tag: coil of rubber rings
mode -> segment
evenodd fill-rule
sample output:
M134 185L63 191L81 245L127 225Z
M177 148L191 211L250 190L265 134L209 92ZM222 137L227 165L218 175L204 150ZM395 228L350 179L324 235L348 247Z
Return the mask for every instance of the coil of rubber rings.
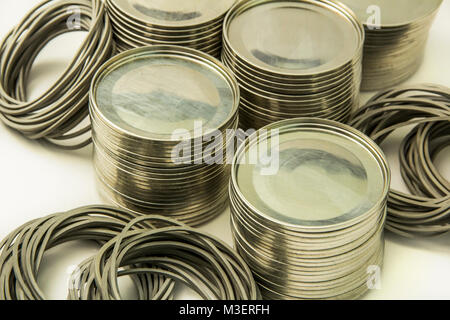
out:
M89 240L96 241L101 245L119 234L129 221L135 218L135 214L128 211L106 206L90 206L50 215L27 223L18 228L7 236L0 244L0 300L42 300L47 299L37 283L38 272L45 252L52 248L67 242L77 240ZM163 299L171 297L175 282L162 276L156 276L148 274L142 275L131 275L132 279L138 289L140 299ZM146 221L133 225L133 230L140 228L153 228Z
M409 87L403 87L382 92L373 97L363 108L358 111L350 124L365 133L380 145L393 131L400 128L415 125L403 141L399 150L401 174L409 190L410 194L391 189L388 202L388 217L386 229L406 237L438 235L450 231L450 184L438 171L433 162L441 150L450 145L450 88L436 85L420 85Z
M144 216L131 221L123 230L121 234L104 245L91 263L85 263L79 267L79 271L72 279L73 287L81 289L71 291L70 299L121 299L116 276L123 274L132 275L151 274L182 283L194 291L203 299L240 300L251 300L260 299L260 294L250 270L241 257L225 244L217 239L169 218L158 216ZM135 225L144 221L160 227L153 229L141 230L133 230Z
M117 283L111 283L111 279L126 276L130 276L136 288L139 300L160 299L172 299L176 279L195 289L203 298L244 299L259 298L259 292L248 268L238 255L221 241L175 221L161 216L138 217L129 211L107 206L90 206L55 214L28 222L15 230L0 242L0 300L42 300L46 299L37 281L40 266L45 252L64 243L77 240L88 240L95 241L102 245L98 255L88 259L81 263L71 276L68 298L92 300L101 299L121 299ZM120 269L115 266L123 263L127 265ZM123 244L128 252L123 253Z
M105 4L100 0L47 0L34 7L22 20L19 24L6 35L0 47L0 119L8 126L20 132L30 139L40 139L65 149L77 149L85 146L90 143L90 125L88 121L88 93L91 79L98 67L109 58L113 51L112 29L106 13ZM73 31L86 31L87 35L74 57L57 81L44 93L38 98L28 101L26 85L34 62L40 51L52 40L58 36Z

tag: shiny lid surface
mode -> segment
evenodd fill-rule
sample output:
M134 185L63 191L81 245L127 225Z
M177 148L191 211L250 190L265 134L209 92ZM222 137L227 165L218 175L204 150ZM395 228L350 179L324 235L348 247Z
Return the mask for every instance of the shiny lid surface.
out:
M236 184L246 202L262 216L283 223L302 226L326 226L345 222L363 215L378 205L387 191L386 169L380 164L380 160L373 151L368 149L362 140L345 130L327 125L328 121L317 120L319 124L281 127L278 135L273 131L268 131L267 136L254 141L250 145L238 152L233 171Z
M185 27L198 25L206 23L218 18L226 13L236 0L112 0L113 4L118 8L139 20L148 23L160 26L173 27Z
M375 16L379 14L380 22L382 26L391 26L408 24L425 17L431 14L437 10L443 1L441 0L365 0L340 0L340 2L346 5L354 11L360 21L365 24L373 24Z
M295 1L254 1L244 7L235 6L227 18L225 30L231 48L241 57L257 67L276 72L292 74L311 74L329 71L353 59L361 45L361 35L351 18L325 2Z
M136 54L122 54L122 58L117 59L103 70L95 81L93 94L97 112L112 126L133 135L145 138L156 139L173 140L172 135L177 132L181 133L187 131L193 138L195 126L201 123L203 127L203 134L208 130L215 130L228 121L237 108L236 90L233 86L233 81L214 62L175 52L159 53L144 49L135 50ZM183 49L188 52L191 50Z

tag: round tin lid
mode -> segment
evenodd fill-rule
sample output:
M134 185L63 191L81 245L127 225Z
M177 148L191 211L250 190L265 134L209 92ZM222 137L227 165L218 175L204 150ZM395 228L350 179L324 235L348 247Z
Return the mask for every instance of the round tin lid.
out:
M235 6L226 18L224 35L232 51L251 65L273 72L300 75L308 75L331 71L352 60L357 56L362 45L362 36L355 18L341 8L326 1L269 1L254 1Z
M389 178L385 161L381 152L368 138L358 134L344 126L331 121L312 119L296 119L280 122L267 128L266 136L259 130L259 139L255 135L249 144L241 147L236 156L233 168L233 180L243 199L257 214L281 224L304 226L326 226L344 223L362 216L372 211L384 199L388 189Z
M390 27L410 24L427 16L433 13L438 9L442 2L442 0L394 0L339 0L344 4L354 11L358 18L363 24L367 24L370 18L379 13L380 22L381 26Z
M190 27L212 22L225 14L236 0L145 0L111 0L114 6L131 16L135 19L143 22L149 24L162 27Z
M214 59L206 60L208 56L194 50L170 46L160 47L153 46L129 51L112 59L95 78L92 95L96 111L108 124L118 130L140 138L171 140L178 140L175 136L188 132L192 138L198 133L197 129L201 124L204 135L208 130L216 130L229 121L237 110L238 90L234 80Z

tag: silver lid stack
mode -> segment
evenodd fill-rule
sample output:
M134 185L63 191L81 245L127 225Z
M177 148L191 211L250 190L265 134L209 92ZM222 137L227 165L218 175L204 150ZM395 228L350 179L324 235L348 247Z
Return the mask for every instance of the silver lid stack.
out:
M95 170L103 193L113 203L140 213L160 213L192 225L204 223L222 211L226 205L229 168L226 164L226 150L233 146L235 140L227 139L226 130L236 128L238 120L237 111L239 96L237 83L229 71L217 60L197 50L173 46L154 46L130 50L116 56L103 65L94 78L90 96L90 110L93 132Z
M344 122L348 121L353 110L358 106L364 32L363 28L351 11L336 3L328 1L289 0L285 1L265 0L243 0L234 5L226 17L224 23L222 60L235 74L241 89L240 118L241 127L245 129L252 128L256 129L276 121L299 117L318 117Z
M107 0L108 11L113 27L113 31L118 51L122 52L129 49L151 45L175 45L193 48L209 54L216 57L220 56L222 45L222 26L225 15L236 0L170 0Z
M340 0L354 11L359 20L364 24L366 37L364 48L362 91L374 91L392 87L403 82L412 76L418 69L422 62L430 28L441 4L442 0L362 0Z
M386 217L386 203L390 180L390 174L382 151L367 137L350 127L333 121L307 118L300 118L277 122L258 131L238 148L232 167L230 191L232 232L236 246L252 270L265 298L270 299L350 299L359 297L365 293L371 285L376 286L383 258L384 243L383 230Z

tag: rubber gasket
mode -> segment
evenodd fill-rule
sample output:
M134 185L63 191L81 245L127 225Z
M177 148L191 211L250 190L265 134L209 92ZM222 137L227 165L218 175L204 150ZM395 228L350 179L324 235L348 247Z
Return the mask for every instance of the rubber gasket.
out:
M47 0L34 7L5 37L0 47L0 119L8 126L20 132L30 139L40 139L65 149L76 149L84 147L90 143L90 125L88 121L88 95L91 79L100 65L110 57L114 49L111 24L107 15L105 5L101 0ZM76 31L87 31L85 39L72 60L56 82L38 98L28 101L26 85L30 76L30 71L37 56L48 43L59 35ZM80 23L71 27L70 23L75 24Z
M128 211L106 206L92 206L75 209L67 212L54 214L28 222L15 230L0 242L0 300L42 300L46 299L37 282L38 272L44 255L48 250L64 243L76 240L91 240L103 244L114 237L119 235L128 222L137 216L133 213ZM132 275L132 279L138 288L139 299L158 299L171 296L175 284L172 280L159 276L148 274ZM140 228L153 228L146 221L133 225L133 230Z
M71 276L69 283L68 298L75 300L121 299L118 284L118 277L130 276L134 283L140 300L159 299L164 300L173 298L176 281L193 288L203 299L260 299L259 291L250 270L240 256L222 241L176 221L162 216L141 216L129 211L107 206L89 206L51 215L26 223L12 232L0 242L0 300L42 300L47 299L36 281L44 254L49 250L64 243L77 240L89 240L98 242L101 247L97 255L90 258L81 263Z
M239 300L251 300L260 299L260 294L249 268L240 256L223 242L209 235L171 219L160 216L151 215L134 219L123 229L122 233L104 245L92 263L83 265L79 274L74 282L80 288L72 298L85 299L121 299L116 276L151 274L174 280L187 286L197 293L202 299ZM159 227L155 229L134 230L136 225L140 224L144 221Z
M449 184L438 171L432 162L441 150L450 144L450 89L442 86L426 84L422 85L392 89L377 94L362 108L357 112L350 124L363 132L373 139L376 143L381 144L393 131L407 126L414 125L403 141L399 150L399 156L402 177L411 194L407 194L393 189L390 190L388 202L388 216L386 228L391 231L406 237L438 235L450 231L450 191Z

